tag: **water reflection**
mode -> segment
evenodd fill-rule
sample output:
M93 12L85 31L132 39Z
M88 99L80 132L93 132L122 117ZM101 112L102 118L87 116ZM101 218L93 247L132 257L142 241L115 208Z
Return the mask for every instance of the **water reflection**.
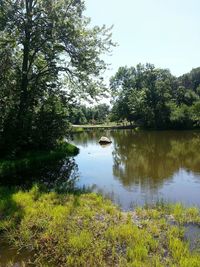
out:
M110 136L110 130L106 130L98 129L100 130L95 130L91 129L93 130L88 130L81 133L77 133L73 135L72 140L74 140L77 146L81 145L83 147L87 147L87 146L92 144L96 145L101 137L102 136Z
M0 186L19 186L25 189L31 188L33 184L37 183L45 186L45 188L50 190L54 189L58 192L66 191L70 191L75 188L78 177L78 166L73 158L64 158L54 162L50 164L45 164L42 168L36 169L32 169L28 171L24 172L20 172L11 176L11 175L5 177L1 177L0 182Z
M74 135L74 143L80 147L80 153L76 159L79 169L81 175L79 183L80 186L90 186L96 192L101 192L103 195L108 196L115 202L119 204L125 209L129 208L132 203L142 204L146 202L154 202L161 198L168 201L179 201L189 205L200 205L200 198L199 194L200 190L200 132L196 131L148 131L136 132L132 130L107 130L105 131L91 131ZM106 147L102 147L97 143L101 136L106 136L112 140L112 144Z
M164 181L172 179L173 174L182 168L191 171L196 172L200 172L200 137L199 133L187 131L188 132L176 132L172 131L162 132L142 132L136 133L132 131L123 131L111 133L115 141L114 143L113 156L114 161L113 170L113 174L122 182L124 186L129 186L133 184L139 184L143 187L148 186L152 188L157 188L161 186Z

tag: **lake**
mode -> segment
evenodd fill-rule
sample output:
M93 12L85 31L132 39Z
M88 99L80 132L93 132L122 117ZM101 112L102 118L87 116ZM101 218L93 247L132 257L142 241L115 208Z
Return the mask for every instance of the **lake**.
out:
M82 186L89 187L92 191L100 193L109 198L115 203L121 206L124 210L128 210L134 205L142 205L146 203L153 203L159 200L174 202L181 202L186 205L195 205L200 206L200 131L141 131L137 132L133 130L92 130L83 133L75 134L73 142L80 148L80 153L75 159L78 166L79 177L78 186ZM106 136L112 140L112 144L104 146L100 146L98 142L101 136Z
M137 132L133 130L93 130L82 133L75 134L72 141L80 148L80 152L78 156L74 158L68 158L60 160L51 165L45 166L40 170L31 170L30 172L5 178L0 180L0 185L19 185L26 189L31 188L34 183L38 182L44 184L51 190L55 190L59 192L66 192L77 186L81 188L84 186L109 198L115 203L121 206L122 210L128 210L136 205L142 205L159 201L181 202L188 206L200 206L200 131L141 131ZM21 261L27 261L32 258L32 252L23 250L19 253L17 249L11 247L7 240L0 239L0 264L5 267L10 260L14 261L16 266L20 266ZM190 241L191 248L199 234L199 227L194 225L188 225L186 228L185 238ZM112 141L111 145L101 146L98 142L101 136L108 136Z

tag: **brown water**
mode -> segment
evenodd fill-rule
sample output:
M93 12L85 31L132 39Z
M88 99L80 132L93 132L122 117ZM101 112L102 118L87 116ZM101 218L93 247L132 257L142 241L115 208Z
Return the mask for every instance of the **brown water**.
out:
M158 200L181 202L189 206L194 205L200 206L200 131L162 131L158 132L152 131L136 132L132 130L122 130L110 131L92 131L74 135L74 142L80 149L80 154L74 159L66 159L39 172L33 174L31 180L29 174L20 175L21 181L24 185L26 181L39 181L50 187L62 192L76 183L79 187L85 186L96 192L100 192L111 199L125 210L129 209L132 205L156 202ZM4 240L0 240L0 266L13 266L20 267L25 265L21 262L26 262L25 266L34 266L27 264L34 256L28 251L19 251L13 248ZM195 243L198 235L199 237L199 226L189 225L186 228L185 239L189 241L191 249L200 245ZM112 145L100 146L98 141L102 135L109 137L112 141ZM5 179L1 181L2 186L12 182ZM76 182L77 170L81 179ZM19 180L13 179L18 184ZM13 265L8 264L13 261Z
M10 246L6 241L7 240L0 240L0 267L19 267L32 266L36 266L32 264L31 263L31 259L33 256L33 252L31 252L27 250L20 251L15 248Z
M134 204L138 204L151 203L160 200L175 202L181 202L186 205L196 205L200 206L200 131L150 131L136 132L132 130L120 130L110 131L91 131L74 135L74 142L80 149L80 154L75 158L78 165L80 175L79 186L84 186L89 187L96 192L100 192L111 199L125 210L129 209ZM98 141L102 135L109 137L112 141L112 144L107 146L100 146Z

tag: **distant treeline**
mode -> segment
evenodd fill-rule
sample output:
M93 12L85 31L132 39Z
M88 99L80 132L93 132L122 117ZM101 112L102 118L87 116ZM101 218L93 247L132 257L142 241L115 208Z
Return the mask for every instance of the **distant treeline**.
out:
M100 104L92 107L88 107L84 105L75 105L71 110L70 118L70 122L73 124L79 125L88 124L99 124L104 123L109 121L109 117L108 116L110 112L110 107L106 104Z
M113 100L113 105L110 118L114 121L121 121L126 120L137 124L146 128L164 129L173 128L183 129L190 128L196 128L200 126L200 67L192 70L192 71L179 77L178 78L172 75L168 69L155 68L153 64L147 64L145 65L139 64L135 67L120 67L115 75L110 79L110 84Z

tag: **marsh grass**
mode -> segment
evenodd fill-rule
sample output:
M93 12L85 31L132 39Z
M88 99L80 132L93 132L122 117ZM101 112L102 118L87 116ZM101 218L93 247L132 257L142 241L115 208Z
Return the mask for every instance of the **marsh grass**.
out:
M92 193L60 194L53 192L48 193L42 191L37 185L28 191L1 189L0 215L1 227L1 235L5 237L12 245L19 249L28 249L34 252L33 263L37 266L134 266L142 267L163 266L199 267L200 260L200 256L197 250L190 251L188 243L184 241L184 224L189 222L200 223L200 217L198 208L185 208L179 204L175 205L167 204L138 208L131 212L122 212L108 200L103 199L101 196ZM176 222L175 226L169 223L169 218L173 218Z

